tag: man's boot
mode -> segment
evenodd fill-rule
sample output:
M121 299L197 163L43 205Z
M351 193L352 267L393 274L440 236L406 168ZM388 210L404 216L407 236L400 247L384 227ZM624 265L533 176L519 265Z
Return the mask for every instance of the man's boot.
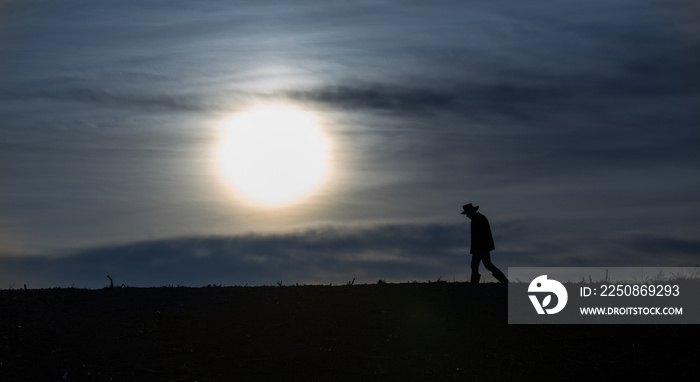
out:
M472 284L478 284L480 279L481 274L472 274L472 276L470 282Z

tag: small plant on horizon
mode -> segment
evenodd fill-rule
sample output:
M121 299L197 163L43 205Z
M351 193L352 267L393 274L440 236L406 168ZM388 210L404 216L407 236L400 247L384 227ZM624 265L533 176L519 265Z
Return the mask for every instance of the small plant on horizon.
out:
M355 279L354 277L353 279L346 284L346 285L350 286L354 285Z
M385 280L379 279L377 282L378 285L385 285L388 283Z

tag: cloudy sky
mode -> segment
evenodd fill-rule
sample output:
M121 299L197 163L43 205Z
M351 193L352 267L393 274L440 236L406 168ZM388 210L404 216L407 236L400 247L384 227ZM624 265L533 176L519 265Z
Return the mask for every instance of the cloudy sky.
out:
M496 1L254 1L12 1L0 3L0 287L105 286L109 273L116 282L134 286L329 283L392 281L466 280L468 274L469 222L461 213L461 205L472 201L490 220L496 242L492 261L504 270L510 266L695 266L700 260L700 11L690 0ZM220 154L226 122L259 109L261 105L300 110L312 120L324 143L323 177L290 203L270 205L250 200L224 173ZM282 164L298 154L274 154L286 145L258 140L241 144ZM228 157L254 173L260 173L259 161ZM294 179L304 177L309 166L289 164ZM295 181L283 181L268 187L279 191ZM306 152L305 143L284 141Z

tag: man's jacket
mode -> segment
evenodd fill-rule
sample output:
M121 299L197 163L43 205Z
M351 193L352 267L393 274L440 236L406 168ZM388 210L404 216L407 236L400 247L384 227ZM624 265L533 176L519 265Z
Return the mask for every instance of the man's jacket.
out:
M492 235L489 223L486 217L480 213L477 212L471 221L471 244L470 253L473 254L477 252L484 252L491 251L495 249L494 241Z

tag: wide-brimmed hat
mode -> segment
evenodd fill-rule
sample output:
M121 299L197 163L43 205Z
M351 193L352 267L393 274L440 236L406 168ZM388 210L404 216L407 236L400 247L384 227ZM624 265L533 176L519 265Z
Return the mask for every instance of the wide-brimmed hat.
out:
M460 214L467 214L468 212L470 213L478 211L479 207L477 204L477 206L473 206L472 203L468 203L470 204L463 205L463 212Z

